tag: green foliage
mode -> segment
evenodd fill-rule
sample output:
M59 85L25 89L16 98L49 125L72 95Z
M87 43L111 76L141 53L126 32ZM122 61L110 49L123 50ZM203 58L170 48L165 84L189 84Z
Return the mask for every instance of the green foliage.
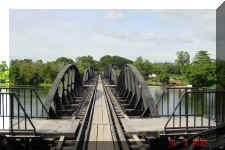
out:
M92 56L83 56L81 57L77 57L74 62L72 59L64 57L57 58L55 61L52 61L44 63L40 60L36 61L33 61L29 59L19 60L12 60L10 63L10 75L9 73L11 83L15 85L50 85L55 79L58 73L65 65L70 64L75 64L78 69L82 75L89 64L93 66L95 70L101 70L101 66L102 67L104 67L109 64L113 64L116 69L117 73L119 72L119 68L123 67L121 66L128 63L132 63L132 61L128 59L122 57L116 56L103 56L98 63ZM6 68L4 65L1 65L3 69ZM1 79L3 77L2 72L0 75ZM103 68L102 68L103 71L105 69Z
M55 61L44 63L40 60L33 62L33 61L28 59L20 60L12 60L10 63L10 73L9 71L10 82L15 85L38 85L41 83L52 83L55 79L58 73L63 67L63 66L72 62L68 61L66 60L68 59L60 58Z
M10 81L15 84L23 84L21 85L29 84L36 85L40 82L41 78L39 74L40 73L42 64L38 61L36 62L32 62L32 60L25 59L23 60L12 60L10 64Z
M2 61L0 64L0 82L1 84L6 83L10 82L9 81L9 72L8 67L6 61Z
M192 64L187 65L184 70L183 72L185 76L188 80L193 86L201 87L204 86L211 86L216 83L216 62L215 60L211 60L209 56L207 51L199 51L195 56L193 61Z
M186 65L190 64L190 56L188 52L184 51L179 51L175 54L177 55L177 59L175 60L176 66L177 64L178 72L181 73L182 72Z
M175 54L177 55L177 59L175 60L176 64L181 65L179 66L183 66L190 63L190 56L188 52L184 51L179 51Z
M200 50L195 56L193 60L193 63L201 63L199 64L207 63L211 63L211 60L209 56L208 51Z
M160 81L152 80L146 80L147 85L150 86L162 86L162 83Z
M62 64L63 66L69 64L74 64L74 61L72 59L64 57L60 57L56 59L56 63L58 64Z
M2 61L0 65L0 72L3 72L8 70L8 65L7 67L6 61Z
M156 74L166 73L171 74L179 74L179 69L176 64L172 63L164 62L166 63L152 63L152 72Z
M141 57L138 57L134 63L132 64L138 69L145 79L147 79L149 74L152 74L153 70L153 66L152 66L151 62L147 61L149 60L145 60Z
M7 69L6 71L2 72L4 71L0 72L0 83L4 83L9 82L9 72Z
M118 56L114 56L106 55L102 57L101 57L99 61L98 66L99 71L103 71L105 67L109 65L110 64L112 64L114 69L121 69L123 65L127 64L131 64L134 63L130 60L126 58Z
M169 75L166 73L162 73L159 75L160 81L161 82L165 84L168 84L169 79Z
M93 66L91 67L94 67L94 69L97 69L97 60L96 62L92 56L83 56L81 57L77 57L75 61L75 64L78 68L81 74L83 74L85 70L88 66L89 64Z
M93 56L87 56L77 57L74 62L71 58L61 57L53 61L47 62L45 63L40 60L36 61L33 61L29 59L19 60L11 60L10 65L9 72L5 61L0 64L0 82L2 83L7 82L9 78L11 83L15 84L26 85L51 85L55 79L58 73L65 65L70 64L75 64L82 75L89 64L93 66L97 71L103 71L107 65L112 64L118 76L123 65L128 64L132 64L137 67L137 68L143 76L146 81L147 79L149 84L154 85L168 84L168 80L171 78L180 81L182 85L188 84L192 84L195 86L204 86L213 87L216 83L216 70L217 74L218 82L221 87L225 87L225 61L217 61L210 59L207 51L199 51L195 56L192 63L190 63L190 57L188 53L184 51L178 51L177 54L177 58L175 63L162 62L152 63L148 60L139 57L133 62L126 58L118 56L114 56L106 55L101 57L99 61L94 60ZM148 78L149 75L154 73L158 76L149 81Z

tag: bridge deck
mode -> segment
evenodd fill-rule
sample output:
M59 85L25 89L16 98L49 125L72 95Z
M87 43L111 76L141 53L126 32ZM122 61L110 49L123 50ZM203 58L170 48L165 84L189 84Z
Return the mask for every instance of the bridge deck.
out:
M160 134L164 134L164 127L168 120L168 117L160 117L158 118L137 119L123 119L121 120L125 130L128 133L145 133L143 132L154 135L152 136L157 136ZM194 117L190 116L188 118L188 125L189 127L194 126ZM179 117L175 117L174 122L174 127L179 127L180 123ZM181 127L185 127L186 125L186 119L183 115L181 118ZM201 117L195 117L196 121L196 126L201 126ZM203 125L206 126L208 125L208 120L207 118L203 118ZM167 127L173 127L173 120L172 118ZM212 126L216 126L216 124L214 121L210 121L210 125Z
M34 125L35 126L37 135L39 135L47 137L58 136L62 136L73 137L79 125L79 120L69 119L32 119L32 122ZM25 121L23 120L22 119L19 123L20 129L18 129L18 121L14 120L13 127L16 133L22 135L26 135L27 133L27 131L25 129ZM27 130L33 130L33 129L30 123L27 120ZM0 132L0 134L7 134L7 133L6 129L4 132L4 130Z
M106 149L114 149L112 142L113 140L112 136L111 131L110 123L108 114L106 102L106 98L104 94L103 85L101 80L100 77L98 80L98 84L96 93L96 97L95 102L93 115L92 122L89 139L89 144L88 149L92 150L93 149L103 150ZM105 144L105 148L104 146Z

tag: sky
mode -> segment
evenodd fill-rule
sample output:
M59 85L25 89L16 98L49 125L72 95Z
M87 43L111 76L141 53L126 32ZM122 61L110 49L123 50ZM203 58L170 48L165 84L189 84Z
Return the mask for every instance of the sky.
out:
M207 50L212 58L216 58L216 10L58 10L32 10L10 9L9 14L9 37L10 59L22 59L26 58L35 60L52 61L59 57L68 57L74 59L79 56L84 56L91 55L98 61L103 55L116 55L128 58L134 60L139 56L154 62L173 62L176 58L176 52L181 50L188 51L192 57L200 50Z

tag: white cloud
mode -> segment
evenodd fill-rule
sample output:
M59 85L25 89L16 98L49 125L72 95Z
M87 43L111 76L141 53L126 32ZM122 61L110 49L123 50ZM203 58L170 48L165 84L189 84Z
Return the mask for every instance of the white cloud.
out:
M139 13L131 11L104 11L104 16L99 17L99 10L94 13L90 12L91 16L86 13L74 11L72 19L67 16L72 13L70 12L61 14L50 11L43 12L37 17L28 12L21 15L18 14L14 21L15 31L10 28L11 40L15 43L9 47L12 53L9 56L22 58L27 57L34 59L54 60L57 57L63 56L68 57L74 57L91 54L93 56L98 59L106 54L117 55L132 59L136 59L137 56L142 56L152 61L173 61L176 57L176 51L181 50L186 50L194 55L194 51L204 49L209 50L209 53L215 54L215 16L212 10L203 12L195 10L196 11L173 11L161 10L153 11Z
M104 18L110 20L122 20L126 18L124 14L123 15L122 11L116 10L118 11L105 11L104 14Z

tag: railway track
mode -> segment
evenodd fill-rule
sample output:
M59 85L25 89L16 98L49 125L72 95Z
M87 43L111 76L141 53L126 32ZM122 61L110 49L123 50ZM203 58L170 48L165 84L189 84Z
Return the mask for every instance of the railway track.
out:
M100 91L97 90L98 85L103 87L103 92L101 96L104 97L105 102L108 116L109 120L111 136L112 136L112 141L109 142L113 143L113 149L119 150L123 149L130 150L129 145L127 139L127 138L120 122L120 117L123 117L122 111L118 108L115 108L112 102L112 93L110 92L109 91L105 85L105 83L99 76L99 80L97 81L95 89L90 99L88 106L87 106L85 115L81 119L82 121L81 126L75 140L76 141L73 148L75 150L83 150L88 149L88 146L90 142L95 142L93 141L89 141L90 134L92 126L94 126L93 123L93 119L94 109L99 109L94 107L95 105L96 99L96 95L100 94ZM103 141L97 141L101 144L106 144L107 146L107 142Z
M94 107L94 102L97 84L97 80L92 80L89 84L93 86L93 90L92 88L90 94L86 93L87 94L87 97L81 105L80 108L81 109L74 114L75 119L79 119L81 123L80 127L79 128L75 134L75 138L70 138L62 136L54 141L54 146L50 146L52 147L51 150L69 150L85 148L85 141L87 141L86 136L88 133L90 129L90 125L92 117ZM85 95L85 92L84 94Z
M128 141L125 133L123 129L122 125L120 121L120 118L124 118L124 114L118 104L116 108L115 106L115 102L114 104L112 100L113 98L112 92L107 88L107 86L106 84L103 80L104 93L106 97L107 105L107 109L109 113L110 121L111 125L111 129L113 137L114 144L116 149L118 150L122 149L124 150L128 150L130 149Z
M105 94L107 97L108 104L110 109L109 111L110 113L111 111L114 122L114 126L116 129L115 131L117 135L118 133L118 138L119 142L117 142L120 148L121 149L128 150L126 149L139 150L145 150L150 148L149 146L148 139L144 138L146 137L141 137L135 134L129 134L125 132L122 124L120 120L123 119L129 119L129 118L125 113L123 109L120 105L117 99L115 94L112 90L111 87L115 87L114 86L109 84L109 82L105 81L104 82L104 88Z

